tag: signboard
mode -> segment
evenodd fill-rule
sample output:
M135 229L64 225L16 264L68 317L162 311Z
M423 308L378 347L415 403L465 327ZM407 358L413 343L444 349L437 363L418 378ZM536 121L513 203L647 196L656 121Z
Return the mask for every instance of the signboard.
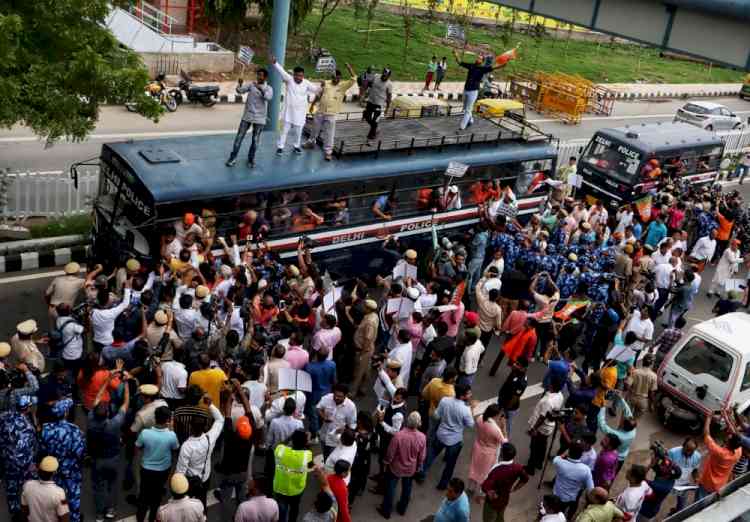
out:
M458 41L463 42L466 40L464 30L461 26L453 24L447 24L446 39Z
M450 161L445 173L445 175L452 177L460 178L464 176L468 169L469 165L454 161Z
M254 51L250 47L246 46L240 46L237 55L237 60L243 64L248 66L252 62L254 55Z
M319 58L318 59L316 65L316 72L321 73L331 73L335 72L336 68L336 63L335 59L331 56L324 56Z

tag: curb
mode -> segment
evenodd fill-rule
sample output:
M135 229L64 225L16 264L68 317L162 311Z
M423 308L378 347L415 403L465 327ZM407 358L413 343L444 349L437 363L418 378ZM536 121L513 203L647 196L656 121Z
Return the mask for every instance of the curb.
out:
M81 262L86 260L88 244L59 248L51 250L35 251L5 255L0 257L0 273L7 273L62 266L72 261Z

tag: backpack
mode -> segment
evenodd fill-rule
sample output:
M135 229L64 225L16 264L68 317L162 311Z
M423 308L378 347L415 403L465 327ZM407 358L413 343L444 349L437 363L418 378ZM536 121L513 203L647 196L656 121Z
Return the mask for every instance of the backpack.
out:
M76 323L76 320L71 318L63 323L59 328L55 328L49 333L48 344L51 352L57 354L61 352L75 337L75 336L70 337L67 341L63 341L63 332L66 326L72 323Z

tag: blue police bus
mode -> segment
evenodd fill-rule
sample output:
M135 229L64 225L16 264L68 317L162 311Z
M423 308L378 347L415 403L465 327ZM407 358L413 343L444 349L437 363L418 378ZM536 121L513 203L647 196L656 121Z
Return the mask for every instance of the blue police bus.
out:
M508 139L498 133L497 137L473 135L464 139L434 139L402 146L360 145L357 152L341 154L335 161L325 161L318 152L277 156L269 143L258 150L255 168L227 167L224 162L233 143L230 136L185 137L103 144L100 159L100 185L94 204L93 259L117 262L129 257L157 260L160 254L160 239L165 227L176 222L187 212L203 216L216 236L230 237L238 232L245 214L252 210L269 225L263 241L283 258L295 255L300 238L309 238L313 254L345 264L352 264L352 250L369 257L367 246L378 246L387 234L398 237L427 235L434 229L451 231L469 226L478 221L477 182L494 182L517 191L519 215L535 212L545 202L549 185L538 181L555 173L557 152L550 136L532 139L515 134ZM444 193L448 190L446 172L450 164L467 166L464 176L452 179L451 186L458 187L461 203L438 209L421 200L426 189ZM373 214L373 202L384 195L395 195L398 202L387 220ZM320 218L312 227L309 220L296 220L298 215L311 212Z

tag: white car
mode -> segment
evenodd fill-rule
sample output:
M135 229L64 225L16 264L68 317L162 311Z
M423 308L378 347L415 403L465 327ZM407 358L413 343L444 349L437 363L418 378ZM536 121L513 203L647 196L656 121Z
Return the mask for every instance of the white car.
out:
M743 128L743 123L740 118L725 106L712 102L697 101L687 103L683 107L678 109L673 122L683 122L700 127L709 131L731 130Z

